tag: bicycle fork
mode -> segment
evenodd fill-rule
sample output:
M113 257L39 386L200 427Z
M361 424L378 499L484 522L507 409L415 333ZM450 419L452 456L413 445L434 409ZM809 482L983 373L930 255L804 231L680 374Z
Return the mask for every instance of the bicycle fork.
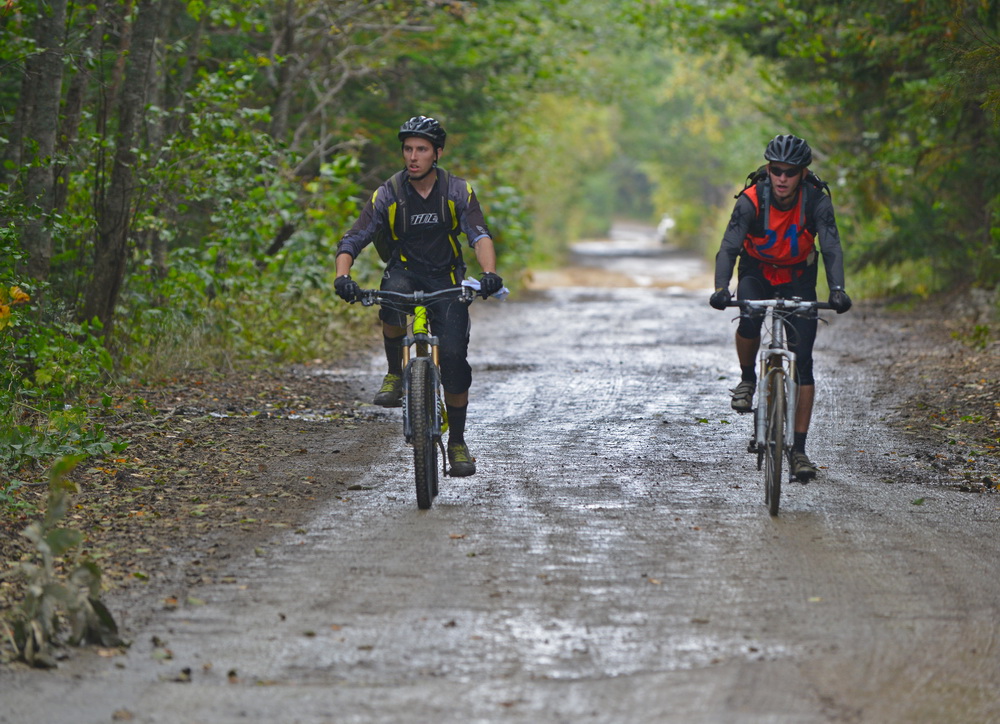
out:
M435 392L435 415L432 424L432 434L444 456L442 434L448 430L447 412L441 389L438 342L437 338L430 334L426 307L418 305L414 308L411 332L404 340L402 352L403 380L403 409L404 437L407 444L412 442L412 427L411 412L407 404L411 377L410 368L412 359L416 357L430 357L432 363L433 377L432 385Z

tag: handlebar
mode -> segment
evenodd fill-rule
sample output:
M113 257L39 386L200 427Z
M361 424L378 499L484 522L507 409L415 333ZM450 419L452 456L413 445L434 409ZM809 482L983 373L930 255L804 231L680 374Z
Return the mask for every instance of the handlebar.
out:
M788 299L776 298L774 299L752 300L733 300L728 303L726 307L738 307L745 311L756 310L764 311L769 308L779 311L794 313L815 310L832 310L833 308L828 302L812 301L795 298Z
M362 289L358 301L365 307L386 302L398 304L409 304L420 305L440 297L451 296L464 303L469 304L473 301L477 292L468 286L457 286L431 292L417 291L409 293L404 293L387 290L371 289Z

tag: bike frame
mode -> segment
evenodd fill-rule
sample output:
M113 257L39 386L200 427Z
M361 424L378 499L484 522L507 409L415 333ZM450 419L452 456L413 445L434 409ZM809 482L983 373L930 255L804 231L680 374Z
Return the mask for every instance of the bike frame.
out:
M418 509L429 509L438 493L439 472L436 460L439 453L441 464L440 474L449 475L448 458L443 441L443 433L449 428L439 363L439 339L430 332L429 305L436 299L450 298L461 303L470 304L476 296L475 283L466 281L462 285L429 292L418 290L407 293L388 290L361 290L352 301L360 301L363 306L379 305L405 315L407 331L402 342L402 405L404 440L413 447L414 477Z
M755 441L758 448L765 442L768 398L767 391L769 383L778 375L782 376L785 389L786 409L786 422L784 430L785 450L790 451L794 437L795 412L797 403L798 385L795 380L796 364L796 354L787 348L785 323L771 306L767 311L766 325L771 339L768 347L760 352L760 368L762 372L758 382L758 411L755 416Z
M402 408L404 438L407 443L413 443L413 425L408 403L411 377L410 372L414 358L430 358L433 377L432 383L434 391L434 418L432 422L431 435L442 456L442 461L447 459L443 446L442 438L448 427L447 413L441 383L438 338L430 333L430 328L427 302L436 298L450 296L466 303L471 303L475 297L475 291L467 286L430 292L416 291L409 293L375 290L364 290L359 301L364 307L376 304L388 305L406 314L408 322L408 332L403 341L402 357L403 369L403 385Z
M755 313L766 315L762 329L762 346L759 356L761 374L758 378L757 405L754 411L754 437L749 451L757 452L759 469L767 445L766 434L769 401L767 392L775 377L781 375L785 393L786 411L783 440L783 452L790 462L793 447L795 422L798 394L798 384L795 379L796 373L796 354L788 349L786 324L792 316L812 313L831 308L827 303L803 300L799 298L776 298L761 300L738 300L730 302L730 306L739 307L743 316ZM764 338L768 338L767 347L763 346ZM790 469L788 473L790 481L793 475Z

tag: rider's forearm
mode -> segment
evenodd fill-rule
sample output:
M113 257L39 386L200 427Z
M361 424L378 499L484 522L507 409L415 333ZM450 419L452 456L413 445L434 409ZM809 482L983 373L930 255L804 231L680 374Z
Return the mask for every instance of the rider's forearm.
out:
M496 273L496 254L493 240L489 237L483 237L475 243L474 249L478 263L484 272Z
M336 276L340 276L349 275L353 264L354 258L350 253L339 253L336 258Z

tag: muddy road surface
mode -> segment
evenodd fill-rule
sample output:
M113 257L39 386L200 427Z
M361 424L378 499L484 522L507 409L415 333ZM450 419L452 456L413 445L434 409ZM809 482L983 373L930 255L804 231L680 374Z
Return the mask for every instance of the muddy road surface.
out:
M105 657L85 651L50 672L12 671L0 677L0 722L336 723L387 722L712 722L1000 722L998 500L937 484L883 421L894 391L879 380L877 359L890 334L861 307L821 328L817 348L817 406L808 451L821 468L817 481L785 488L779 517L768 516L754 459L745 452L751 421L729 411L728 389L737 382L731 316L707 306L709 280L701 264L624 235L617 243L582 244L575 273L536 275L535 288L507 301L474 304L472 407L467 437L480 469L472 478L444 479L432 510L418 511L397 411L366 407L357 425L331 434L320 420L308 428L309 446L330 451L300 473L349 484L322 501L318 515L227 562L226 577L189 591L176 607L155 607L129 633L135 643L125 656ZM323 373L372 385L382 373L375 356L367 365Z

